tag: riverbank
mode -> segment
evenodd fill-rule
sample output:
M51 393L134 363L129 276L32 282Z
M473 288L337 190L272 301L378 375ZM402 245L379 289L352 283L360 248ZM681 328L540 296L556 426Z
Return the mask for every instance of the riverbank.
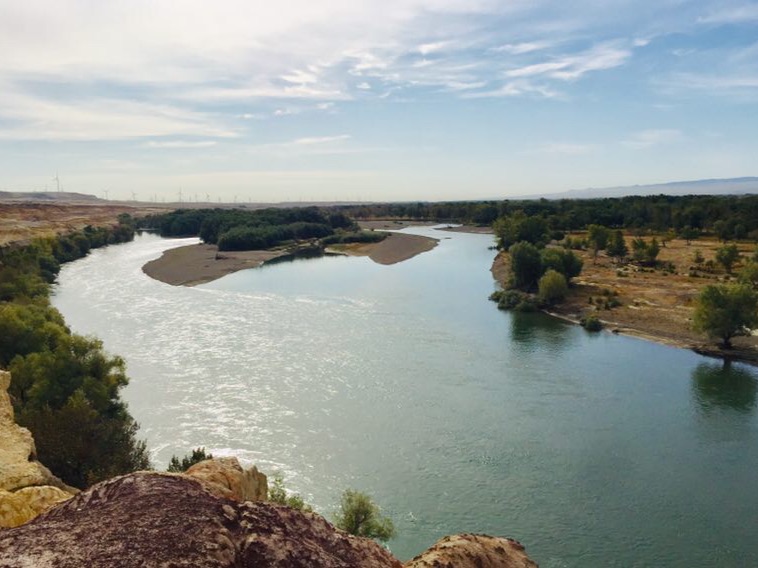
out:
M216 245L197 244L166 250L160 258L147 263L142 267L143 272L152 278L172 285L192 286L212 281L237 271L259 267L264 263L292 253L287 249L252 251L218 252ZM367 256L378 264L389 265L404 261L434 248L438 243L437 239L415 235L391 233L385 239L377 243L360 243L333 246L326 250L352 256Z
M691 271L694 251L699 250L706 261L714 259L716 249L723 244L713 240L697 240L688 246L684 240L675 239L662 248L658 258L662 264L672 263L673 270L641 268L630 264L619 265L602 253L595 260L589 251L575 251L584 261L582 273L574 282L565 301L550 310L549 314L577 324L583 316L592 314L598 317L609 331L681 348L690 349L704 355L758 364L758 336L733 338L734 349L728 350L721 349L702 335L693 330L692 323L695 301L701 289L706 285L724 281L727 276L722 273L711 274ZM507 254L500 253L492 263L492 275L504 287L510 274ZM741 252L746 255L753 251L751 245L741 245Z

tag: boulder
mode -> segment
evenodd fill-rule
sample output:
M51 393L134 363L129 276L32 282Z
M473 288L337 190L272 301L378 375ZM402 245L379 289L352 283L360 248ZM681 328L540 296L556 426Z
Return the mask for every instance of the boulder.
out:
M248 469L243 469L235 456L206 460L195 464L188 469L185 474L202 482L205 487L215 495L239 501L261 501L266 500L268 491L267 480L266 476L258 471L255 465Z
M0 490L0 527L15 527L27 522L51 507L72 497L72 494L52 486L29 486L13 492Z
M146 472L138 472L102 482L19 527L0 531L0 567L70 568L183 567L212 567L371 568L402 568L402 564L380 545L371 540L352 536L336 529L322 517L268 502L240 502L216 496L201 482L188 476Z
M15 526L32 518L42 510L74 494L76 490L67 486L36 459L36 452L33 438L28 430L19 426L15 422L13 409L8 392L11 376L7 371L0 371L0 527L8 527Z
M512 539L473 534L459 534L442 538L429 549L405 564L405 568L536 568L539 566L527 556L523 545L517 541Z

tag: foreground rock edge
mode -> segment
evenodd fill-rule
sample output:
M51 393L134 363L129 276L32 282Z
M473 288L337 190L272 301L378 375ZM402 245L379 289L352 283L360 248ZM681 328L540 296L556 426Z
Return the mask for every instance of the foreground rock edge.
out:
M5 528L18 526L28 521L50 507L73 496L77 490L68 486L50 472L46 467L36 460L36 451L33 438L29 430L16 425L13 409L8 392L11 376L9 372L0 370L0 528Z

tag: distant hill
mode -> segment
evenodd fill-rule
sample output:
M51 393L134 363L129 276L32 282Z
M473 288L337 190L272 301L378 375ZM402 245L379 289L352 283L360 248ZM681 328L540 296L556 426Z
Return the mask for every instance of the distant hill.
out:
M664 194L669 195L733 195L754 194L758 193L758 177L740 177L742 178L713 179L671 182L658 184L623 186L603 188L591 188L548 194L521 195L517 199L534 199L538 198L557 199L583 199L630 196L631 195L640 196Z
M78 203L85 202L102 202L102 200L93 195L70 192L16 192L0 191L0 201L12 201L16 202L21 201L48 202L64 202L69 203L74 202Z

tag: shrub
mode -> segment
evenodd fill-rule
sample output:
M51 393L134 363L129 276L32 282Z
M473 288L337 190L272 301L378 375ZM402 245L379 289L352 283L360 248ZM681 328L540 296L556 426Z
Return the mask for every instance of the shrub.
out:
M184 456L181 460L175 456L172 456L167 471L177 473L183 472L185 471L195 464L206 460L213 459L213 455L206 452L204 447L200 447L192 450L192 453Z
M288 493L284 486L283 476L276 474L268 490L268 500L272 502L290 507L301 511L312 512L312 507L304 502L303 498L298 494L292 494Z
M580 321L581 326L585 328L588 331L593 332L597 332L602 330L603 326L602 322L594 315L590 315L582 318Z
M395 535L395 530L392 521L387 517L382 516L379 508L368 495L352 490L345 490L342 495L339 508L335 515L335 526L353 535L387 541Z
M539 279L538 292L539 299L549 305L553 305L563 300L568 292L568 287L566 279L563 274L552 269L550 269Z

